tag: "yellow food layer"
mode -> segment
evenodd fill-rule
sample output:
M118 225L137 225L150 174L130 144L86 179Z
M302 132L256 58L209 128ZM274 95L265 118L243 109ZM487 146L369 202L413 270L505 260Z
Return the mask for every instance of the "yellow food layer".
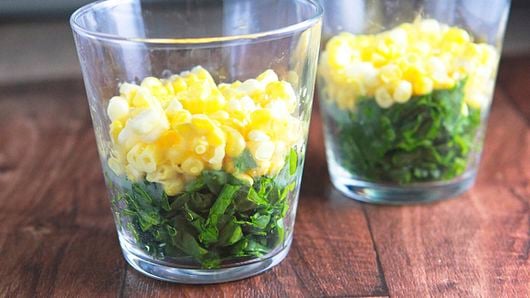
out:
M162 184L167 195L175 195L182 191L185 183L194 179L205 170L224 170L251 184L254 177L277 174L283 166L290 148L300 142L302 134L301 121L292 115L296 112L298 100L295 92L290 84L280 80L274 71L268 70L254 79L250 79L244 82L237 81L231 84L216 84L208 71L199 66L191 70L165 79L150 77L144 79L140 85L124 83L120 86L120 95L110 99L107 110L110 121L110 134L112 141L112 148L108 163L110 168L118 175L125 175L134 182L145 180ZM257 164L255 168L241 173L234 165L234 161L243 153L245 149L249 151Z
M406 103L412 96L429 94L436 89L450 89L460 80L466 79L465 94L465 103L472 108L481 108L489 104L493 90L499 56L495 48L487 44L474 42L472 37L463 29L448 26L431 19L420 19L412 23L405 23L391 30L372 35L353 35L349 33L342 33L330 39L321 57L319 69L319 79L324 97L335 101L340 108L353 110L358 97L373 97L381 108L388 108L396 103Z

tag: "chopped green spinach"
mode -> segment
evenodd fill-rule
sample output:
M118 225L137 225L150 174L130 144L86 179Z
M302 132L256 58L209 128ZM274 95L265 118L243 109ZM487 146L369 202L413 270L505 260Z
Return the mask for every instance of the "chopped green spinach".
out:
M157 183L132 183L131 188L121 188L119 194L113 198L113 207L121 219L128 222L121 227L134 238L138 246L152 256L159 259L184 257L191 258L193 262L204 268L216 268L234 259L260 257L272 251L283 242L285 234L283 220L289 207L288 196L295 186L299 161L297 153L293 148L286 159L285 166L276 177L263 176L256 179L252 186L223 171L204 171L196 180L187 184L184 191L176 196L168 197ZM250 156L241 156L237 165L239 170L255 167L255 163Z
M470 153L478 151L481 142L477 138L481 121L480 109L469 108L469 114L462 113L465 79L449 90L435 90L430 94L411 98L407 103L394 105L387 109L380 108L374 99L368 98L360 99L354 112L341 110L330 100L323 101L326 117L328 133L332 139L331 146L338 163L356 177L376 182L406 184L430 181L450 180L464 173L468 165Z

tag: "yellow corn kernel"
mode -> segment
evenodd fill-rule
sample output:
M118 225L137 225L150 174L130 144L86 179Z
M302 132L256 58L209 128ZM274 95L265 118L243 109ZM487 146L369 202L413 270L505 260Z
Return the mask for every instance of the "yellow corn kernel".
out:
M414 81L413 84L414 94L419 95L423 95L431 93L433 89L433 82L430 78L424 77L423 77L418 80Z
M403 74L403 79L413 83L419 80L426 75L424 71L422 66L418 64L416 64L408 67Z
M250 79L245 81L240 85L237 88L238 91L242 92L247 95L252 96L263 91L263 86L260 82L255 79Z
M121 119L127 116L129 112L129 105L126 99L120 96L116 96L112 98L111 98L107 107L107 113L111 121L113 121Z
M221 92L216 89L213 89L210 94L208 98L205 101L204 113L210 114L218 111L222 109L226 103L226 101L224 97L221 93Z
M110 135L114 143L117 143L118 141L118 137L120 133L124 126L123 125L121 121L115 120L117 121L113 121L110 125Z
M169 130L161 135L157 141L155 142L155 146L159 149L168 149L176 144L178 144L183 141L182 138L177 131L171 130Z
M190 123L192 119L192 116L190 112L186 110L180 110L168 115L168 120L170 124L172 129L177 129L177 127L183 124Z
M254 181L252 177L246 174L242 173L235 173L234 176L235 177L239 180L246 184L248 186L252 186L254 183Z
M198 159L193 157L189 157L183 162L181 167L184 173L190 175L196 176L200 174L204 168L204 164Z
M149 107L158 99L151 94L150 90L142 87L137 90L134 96L130 101L131 106L135 107L139 107L144 108Z
M388 44L383 40L382 39L378 39L376 43L374 49L375 52L382 56L386 58L388 57L391 51Z
M295 92L290 84L284 81L276 81L278 82L273 82L267 85L266 92L268 95L272 100L276 99L285 100L291 100L296 99L296 95Z
M173 167L178 168L181 170L180 168L183 162L187 157L187 155L186 151L182 148L177 147L173 147L169 149L168 149L166 153L166 156L169 161Z
M173 88L174 94L177 94L185 90L186 90L187 86L186 80L177 75L171 77L170 80Z
M160 182L176 178L177 174L175 170L172 166L168 165L162 165L158 167L156 171L147 174L146 176L146 180L150 182Z
M385 87L381 87L376 90L375 97L375 99L378 105L382 108L388 108L392 106L394 102L392 97L389 92Z
M165 96L169 94L168 90L160 80L154 77L146 77L142 82L140 86L149 89L149 90L153 95L158 96Z
M120 96L124 98L129 102L136 96L136 93L137 91L140 87L134 84L126 83L124 83L119 86L119 90Z
M198 80L206 83L213 88L217 87L216 86L215 82L210 73L202 67L201 66L197 66L193 68L192 71L196 76Z
M230 117L230 115L227 111L221 110L219 110L209 115L209 117L213 120L217 121L219 123L224 123L228 121Z
M339 69L347 65L351 62L352 54L352 52L348 46L344 44L341 45L336 47L329 50L331 54L328 57L328 62L331 67Z
M183 105L181 103L178 99L174 98L166 103L166 106L164 110L165 110L166 114L170 115L171 114L179 111L183 109Z
M402 72L398 66L394 64L390 64L385 66L380 70L379 78L385 83L387 83L401 79L402 75Z
M175 93L172 82L169 80L162 80L165 90L166 88L167 94L171 96L175 94Z
M369 60L370 60L374 66L379 67L383 65L387 64L387 58L384 56L376 52L372 52L370 53L371 57Z
M202 100L207 98L210 94L212 90L211 91L212 88L207 84L203 82L197 82L195 83L188 84L188 86L187 93L190 105L191 104L198 103L197 99L198 100Z
M193 145L193 150L196 154L201 155L206 153L208 149L209 145L207 141L203 139L195 139L193 142L192 147Z
M209 143L213 146L217 146L224 145L226 142L225 134L224 133L221 129L221 128L216 125L213 130L206 135L208 143Z
M225 147L223 146L217 146L214 150L214 152L212 156L208 161L208 162L213 169L216 170L220 169L222 167L222 163L225 156Z
M241 92L232 87L231 85L227 84L223 84L222 83L223 87L219 87L219 90L224 97L226 101L230 101L230 100L242 98L241 97L245 95Z
M226 154L230 157L236 157L240 155L246 147L246 143L242 135L235 129L229 126L224 125L222 128L224 131L226 135Z
M278 77L276 73L272 70L270 69L268 70L267 70L258 76L256 79L260 82L265 86L266 86L271 83L274 82L278 81Z
M251 141L258 142L269 141L270 139L270 137L264 132L260 130L252 130L247 134L247 138Z
M284 167L285 163L284 159L282 158L274 159L274 157L271 161L270 167L269 170L270 175L277 175L281 170Z
M404 103L408 101L411 98L413 90L412 85L410 82L406 81L402 80L404 81L399 81L395 87L393 94L393 97L396 102L400 103Z
M469 93L471 94L466 94L464 101L466 104L466 105L475 109L480 109L482 105L482 103L480 97L476 95L478 94Z
M257 161L257 166L256 168L249 171L248 174L249 174L254 177L257 177L269 174L270 162L271 161Z
M157 166L157 158L156 153L152 145L146 145L138 143L128 152L127 156L127 160L129 163L131 165L139 171L147 173L150 173L156 170Z
M272 120L273 122L273 116L270 110L266 109L259 109L251 113L250 117L251 121L251 127L256 128L264 126L269 125Z
M264 141L262 142L249 142L248 144L249 148L253 155L256 161L269 161L272 157L274 153L275 148L275 144L272 142L268 141Z
M213 131L215 127L215 124L210 120L208 116L202 114L192 115L191 123L196 130L201 133L207 133Z
M445 42L453 42L458 44L462 44L471 42L471 38L469 34L464 30L454 27L452 27L447 30L444 35L443 38Z
M236 173L237 171L237 169L235 168L233 159L227 159L229 158L225 159L224 160L223 165L223 169L226 171L230 173Z
M435 80L434 81L434 89L449 89L453 88L456 83L455 80L450 78L450 77L447 76L443 78L439 78Z
M182 192L184 188L184 181L181 179L176 178L171 180L163 181L162 184L165 193L169 196L173 196L178 194Z
M143 173L134 167L134 166L130 164L125 167L126 175L129 180L133 182L139 182L144 177L144 173Z

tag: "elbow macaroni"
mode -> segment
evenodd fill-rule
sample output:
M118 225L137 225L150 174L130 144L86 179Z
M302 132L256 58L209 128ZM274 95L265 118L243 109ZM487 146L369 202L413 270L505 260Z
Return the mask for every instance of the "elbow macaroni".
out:
M182 191L186 182L193 180L205 170L224 170L250 182L259 175L276 175L283 166L290 148L301 141L301 121L293 115L297 107L297 97L291 85L284 81L280 81L274 71L267 70L256 78L241 82L237 81L231 84L216 84L209 72L199 66L189 71L163 79L149 77L144 79L140 85L124 83L120 86L120 95L112 98L107 107L107 113L111 123L109 129L113 147L107 164L116 175L126 175L129 180L136 182L143 180L160 183L168 195L175 195ZM233 166L234 160L240 156L246 148L251 153L258 166L245 172L240 172Z
M414 96L426 95L435 90L450 89L460 80L466 79L465 94L465 102L468 106L478 109L488 105L492 95L499 55L493 46L483 43L474 43L471 37L466 31L456 27L450 27L431 19L425 19L409 23L405 23L391 30L373 35L353 35L349 33L342 33L330 39L322 55L319 70L322 92L327 98L333 101L342 109L354 110L357 99L369 97L374 98L380 107L388 108L397 103L405 103Z

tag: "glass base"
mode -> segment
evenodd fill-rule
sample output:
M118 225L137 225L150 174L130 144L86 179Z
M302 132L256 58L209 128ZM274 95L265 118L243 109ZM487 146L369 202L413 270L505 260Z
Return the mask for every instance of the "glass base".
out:
M124 257L129 264L138 271L149 277L160 280L178 283L193 284L210 284L228 282L247 278L261 273L279 264L287 255L291 246L292 238L288 240L285 246L274 255L263 259L259 259L255 262L239 265L232 267L216 269L196 269L172 267L157 262L152 259L140 256L135 254L124 245L122 241L122 250Z
M331 180L334 186L346 196L353 199L368 203L379 204L395 204L393 205L423 203L455 197L469 189L474 183L476 175L475 170L453 180L440 182L428 182L405 186L395 185L388 185L368 182L360 180L340 177L331 173Z

